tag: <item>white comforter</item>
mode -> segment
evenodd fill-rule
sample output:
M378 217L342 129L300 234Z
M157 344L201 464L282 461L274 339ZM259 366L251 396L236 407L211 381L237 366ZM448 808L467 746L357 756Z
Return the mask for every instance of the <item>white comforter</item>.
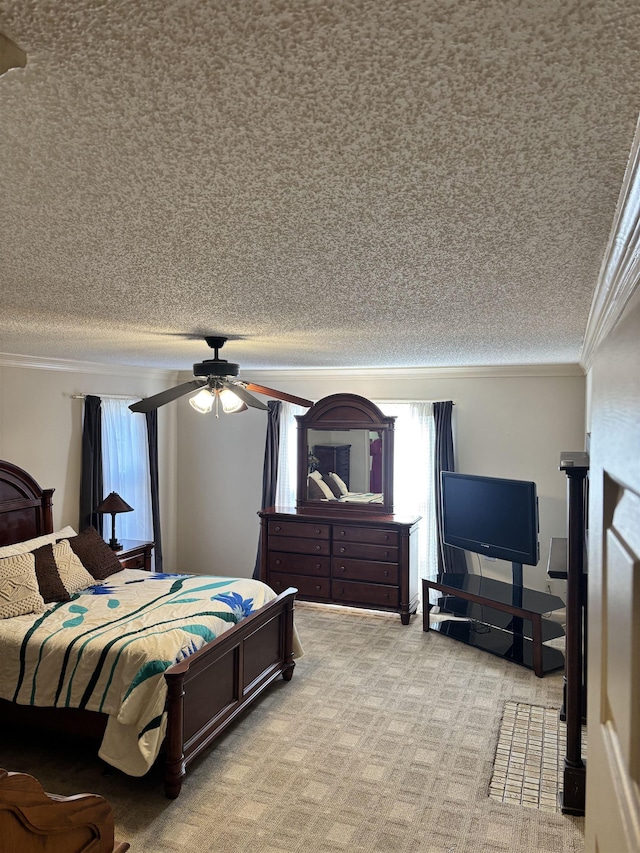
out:
M154 574L139 570L124 570L74 596L71 601L53 605L44 613L0 620L0 696L17 704L82 708L110 715L99 755L107 762L133 777L145 774L156 758L166 730L166 684L163 674L168 667L190 655L276 596L272 589L256 580L206 576Z

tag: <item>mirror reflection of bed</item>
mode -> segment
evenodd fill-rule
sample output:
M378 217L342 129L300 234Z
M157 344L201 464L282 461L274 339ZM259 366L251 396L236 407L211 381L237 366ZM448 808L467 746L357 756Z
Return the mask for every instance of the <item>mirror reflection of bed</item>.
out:
M308 463L307 498L311 500L332 501L343 503L381 504L383 500L382 465L382 437L379 430L357 429L311 429L307 431Z

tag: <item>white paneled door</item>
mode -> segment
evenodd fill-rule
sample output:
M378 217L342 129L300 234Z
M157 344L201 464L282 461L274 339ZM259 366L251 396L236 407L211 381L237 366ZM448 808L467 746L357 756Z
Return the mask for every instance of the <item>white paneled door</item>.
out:
M622 316L598 350L592 370L592 391L589 542L588 739L587 759L586 850L590 853L637 853L640 849L640 288L636 291Z

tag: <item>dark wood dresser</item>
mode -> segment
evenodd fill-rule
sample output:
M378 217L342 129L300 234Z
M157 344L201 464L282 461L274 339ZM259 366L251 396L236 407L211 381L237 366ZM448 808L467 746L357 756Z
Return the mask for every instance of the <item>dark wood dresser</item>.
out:
M261 511L261 579L278 593L291 586L299 589L298 598L305 600L396 612L400 615L403 624L408 624L411 614L416 612L419 594L416 557L418 517L404 517L355 511L343 512L301 507L288 509L275 507Z

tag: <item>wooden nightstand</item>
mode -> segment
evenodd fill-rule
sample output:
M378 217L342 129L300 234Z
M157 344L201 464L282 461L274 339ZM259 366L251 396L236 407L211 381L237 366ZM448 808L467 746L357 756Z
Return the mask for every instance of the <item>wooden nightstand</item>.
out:
M152 551L156 543L122 539L122 549L115 552L123 568L132 569L142 569L150 572L152 568Z

